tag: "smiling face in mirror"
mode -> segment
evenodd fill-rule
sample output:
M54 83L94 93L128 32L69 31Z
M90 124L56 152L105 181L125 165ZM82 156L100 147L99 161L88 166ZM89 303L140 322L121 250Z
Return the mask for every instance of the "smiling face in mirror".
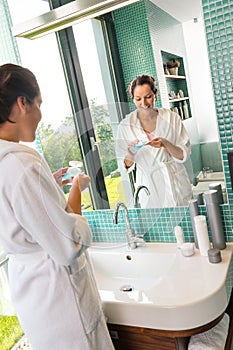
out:
M184 163L190 155L190 143L188 134L178 114L168 109L160 108L154 108L154 103L158 94L154 78L147 75L142 75L135 78L130 85L129 90L136 106L135 110L127 115L123 121L119 124L116 142L116 152L118 161L122 166L122 170L129 173L135 169L136 177L135 188L141 186L149 191L141 191L137 192L137 197L141 208L152 208L182 206L188 205L188 201L192 198L192 190L189 178Z

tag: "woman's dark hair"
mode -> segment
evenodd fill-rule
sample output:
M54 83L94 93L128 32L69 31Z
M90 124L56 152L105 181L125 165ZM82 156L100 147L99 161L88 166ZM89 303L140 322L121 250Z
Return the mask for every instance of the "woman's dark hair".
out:
M153 76L143 75L142 75L133 79L127 89L130 94L131 98L134 98L134 90L136 86L140 85L148 84L151 88L152 91L155 95L157 93L157 89L155 84L155 80Z
M9 118L13 105L19 96L25 97L28 103L32 103L35 97L39 95L40 91L36 78L33 73L29 70L18 65L10 64L5 64L0 67L0 124L1 124L7 121L11 122Z

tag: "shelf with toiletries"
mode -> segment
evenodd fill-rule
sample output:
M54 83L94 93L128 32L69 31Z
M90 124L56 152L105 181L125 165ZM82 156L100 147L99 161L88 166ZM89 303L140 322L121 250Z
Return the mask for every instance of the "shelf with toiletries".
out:
M183 101L187 100L190 98L188 97L184 97L182 98L178 98L170 99L169 102L172 103Z
M179 75L172 75L168 74L170 75L165 74L165 78L167 79L176 80L185 80L186 78L186 77L182 75L183 76Z
M164 74L170 108L172 110L179 114L182 120L189 119L192 115L190 104L188 89L186 77L183 57L167 52L161 51L162 58L164 70Z

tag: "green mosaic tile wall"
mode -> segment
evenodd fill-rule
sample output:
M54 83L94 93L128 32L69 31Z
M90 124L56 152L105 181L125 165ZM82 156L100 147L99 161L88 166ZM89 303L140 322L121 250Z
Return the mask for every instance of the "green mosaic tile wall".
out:
M229 205L224 205L220 208L222 216L225 234L227 241L233 241L232 226L233 228L233 193L231 187L230 177L227 159L227 152L233 152L233 91L232 87L233 81L232 73L233 36L233 4L231 0L202 0L211 71L221 142L223 162L229 201ZM152 50L146 17L145 3L143 1L114 12L114 18L122 63L126 83L128 82L135 76L142 73L156 75ZM180 207L178 208L154 209L129 209L129 217L133 227L137 233L144 233L146 241L164 241L175 242L173 230L174 226L179 225L183 228L186 241L194 241L189 212L188 207ZM87 219L91 227L94 241L125 241L125 223L122 213L119 214L119 225L113 225L113 210L100 211L84 212L84 215ZM206 215L206 210L204 206L199 206L199 214Z
M190 216L188 207L178 207L174 208L152 209L128 209L131 226L137 234L144 234L144 237L147 242L152 242L156 241L161 242L175 242L174 229L175 226L182 226L184 233L185 241L193 242L194 240ZM113 222L113 210L98 210L96 211L87 211L83 213L87 220L92 230L93 237L93 241L98 241L102 242L106 241L111 242L126 241L126 237L125 233L126 227L125 219L122 210L120 210L118 218L118 223L116 226ZM206 215L206 208L200 205L199 210L200 215Z
M215 101L218 121L220 135L222 152L228 192L229 202L232 206L233 202L233 195L230 183L230 177L227 158L227 153L233 151L233 129L232 125L233 103L233 90L232 86L233 82L232 69L233 37L233 4L231 0L223 0L219 1L207 0L202 0L205 25L208 49Z
M214 0L202 0L203 11L206 34L211 73L212 79L219 130L222 156L229 202L229 206L225 204L223 212L226 234L229 240L232 241L233 213L233 195L227 157L228 152L233 152L233 75L232 64L233 42L233 4L231 0L222 0L218 1Z
M118 44L119 51L121 59L125 83L127 84L126 89L131 80L137 76L143 74L153 75L156 79L157 76L153 52L149 30L146 9L144 0L143 0L135 4L125 7L114 12L114 22ZM131 109L136 109L130 98L129 100ZM160 102L158 101L158 106Z

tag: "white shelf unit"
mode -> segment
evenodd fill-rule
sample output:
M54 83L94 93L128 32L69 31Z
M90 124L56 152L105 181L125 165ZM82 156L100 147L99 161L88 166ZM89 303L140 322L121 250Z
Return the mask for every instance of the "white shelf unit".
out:
M165 78L168 79L181 80L185 80L186 78L186 77L182 75L183 76L179 75L171 75L165 74Z
M178 75L174 75L164 74L167 91L167 96L169 104L171 109L177 111L180 116L183 120L191 117L192 115L190 105L188 89L187 84L183 58L174 54L165 51L161 51L162 60L164 65L170 60L175 59L180 62L180 66L178 69ZM169 95L173 90L176 96L180 90L182 90L184 97L171 99L170 100ZM185 113L183 113L186 108L186 117L184 117Z
M185 97L183 98L169 99L170 104L171 103L178 102L182 101L189 100L189 97Z

